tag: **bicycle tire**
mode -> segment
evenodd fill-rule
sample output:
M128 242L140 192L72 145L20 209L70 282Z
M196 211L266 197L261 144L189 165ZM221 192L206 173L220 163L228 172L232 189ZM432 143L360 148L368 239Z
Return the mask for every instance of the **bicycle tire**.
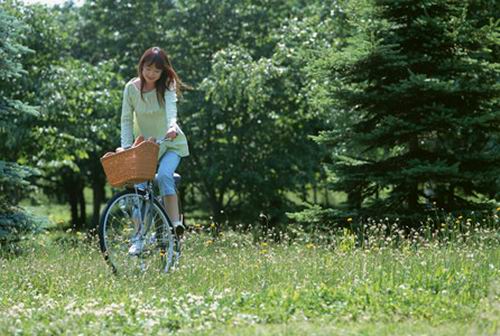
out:
M125 273L129 271L135 271L138 267L141 271L148 270L151 266L158 267L159 271L167 272L176 264L180 255L176 250L180 249L180 245L177 241L178 239L173 232L173 226L164 208L158 200L154 199L152 208L144 214L142 220L147 215L146 221L152 220L147 226L153 225L151 232L145 232L151 236L144 237L146 253L142 253L137 257L128 255L131 238L134 234L132 208L139 203L141 208L148 204L145 198L146 194L143 190L138 192L128 189L116 194L109 200L101 216L98 231L101 251L106 262L111 266L113 273ZM155 234L160 238L156 241L149 241Z

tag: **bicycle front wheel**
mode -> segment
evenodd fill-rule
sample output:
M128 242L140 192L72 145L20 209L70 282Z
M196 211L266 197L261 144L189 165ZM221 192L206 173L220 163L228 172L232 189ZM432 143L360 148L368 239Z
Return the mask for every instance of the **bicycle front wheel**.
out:
M105 259L112 268L115 273L126 273L153 270L166 272L171 268L177 259L175 248L176 240L172 229L172 225L164 209L157 200L149 201L145 193L126 190L115 195L108 203L102 214L99 229L100 247ZM140 249L139 253L130 254L130 249L133 243L140 239Z

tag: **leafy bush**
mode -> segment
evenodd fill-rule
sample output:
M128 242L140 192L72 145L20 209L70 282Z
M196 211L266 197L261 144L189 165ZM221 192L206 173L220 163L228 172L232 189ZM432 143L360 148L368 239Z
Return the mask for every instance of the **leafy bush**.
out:
M42 225L43 220L27 213L17 205L21 197L29 194L34 191L34 186L29 182L28 178L36 174L36 170L13 163L0 161L0 246L16 241L20 239L21 234L38 230Z

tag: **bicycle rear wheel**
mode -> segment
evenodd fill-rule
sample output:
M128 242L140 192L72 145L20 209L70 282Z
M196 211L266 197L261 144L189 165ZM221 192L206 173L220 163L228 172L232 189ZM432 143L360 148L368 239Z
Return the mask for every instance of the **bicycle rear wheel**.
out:
M164 209L157 200L149 201L144 191L137 192L126 190L115 195L108 203L101 216L99 232L100 247L105 259L112 268L115 273L143 272L150 270L167 272L177 261L176 244L176 238L173 233L172 225ZM143 241L142 252L137 255L129 255L129 249L133 240L139 238Z

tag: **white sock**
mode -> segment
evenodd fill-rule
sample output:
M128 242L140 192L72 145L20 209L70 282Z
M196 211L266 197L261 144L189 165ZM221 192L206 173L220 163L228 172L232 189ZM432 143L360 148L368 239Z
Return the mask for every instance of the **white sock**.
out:
M174 227L178 227L176 226L182 225L182 221L175 221L172 223Z

